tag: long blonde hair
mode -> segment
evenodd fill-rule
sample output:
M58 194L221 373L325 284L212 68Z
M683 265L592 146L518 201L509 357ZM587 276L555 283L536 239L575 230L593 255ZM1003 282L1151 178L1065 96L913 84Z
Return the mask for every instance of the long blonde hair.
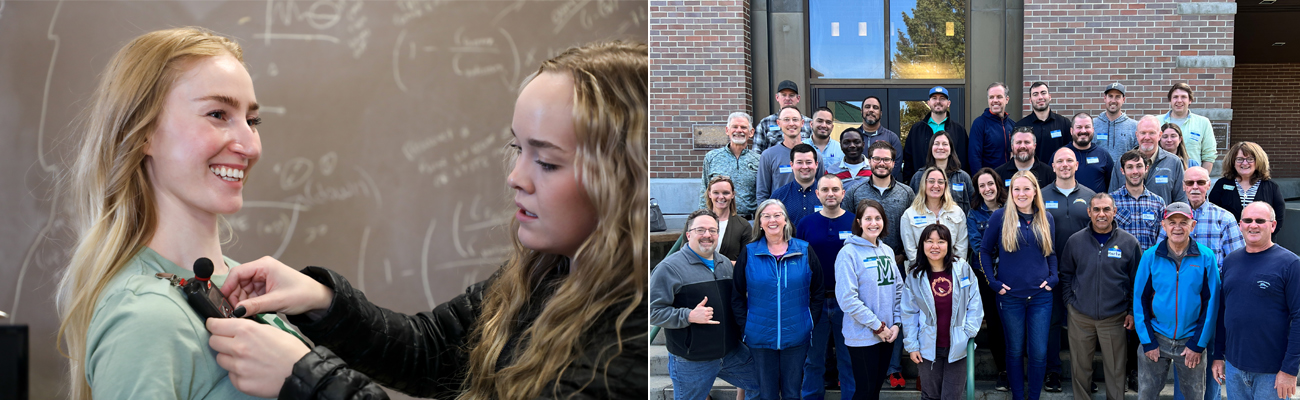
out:
M157 226L157 212L153 191L144 165L146 144L156 128L167 94L190 60L197 58L229 54L242 61L242 49L236 42L201 28L190 27L155 31L137 37L116 53L107 66L93 95L91 107L84 116L84 134L76 158L62 181L73 208L73 221L78 239L67 270L60 280L56 297L61 321L57 339L67 345L66 355L70 360L70 397L75 400L90 399L90 384L85 377L86 339L95 306L106 285L129 261L150 242Z
M1047 214L1041 195L1041 189L1035 176L1029 171L1019 171L1012 176L1011 181L1013 187L1015 180L1022 177L1029 180L1034 191L1034 199L1031 205L1033 216L1031 227L1042 251L1044 257L1050 256L1053 250L1051 227L1047 219ZM1019 224L1018 209L1012 198L1008 198L1004 211L1001 240L1002 247L1009 252L1018 251L1019 231Z
M643 44L613 42L592 44L568 50L542 64L537 73L560 73L570 75L574 83L573 119L578 146L575 162L578 175L597 216L597 227L581 245L572 259L572 273L556 290L534 322L522 332L515 332L514 324L542 276L563 263L563 256L545 254L523 247L517 236L518 221L511 221L513 254L485 297L484 309L469 341L469 366L460 399L531 399L542 395L559 396L555 393L542 393L587 350L588 341L602 341L588 334L594 320L623 327L636 310L644 311L648 274L648 178L647 165L648 47ZM598 371L589 378L587 385L600 374L608 375L608 363L625 350L625 345L646 341L647 331L642 324L634 334L620 330L614 343L595 350ZM512 336L519 334L512 362L498 370L498 359Z
M926 181L931 172L938 172L945 177L945 189L941 195L941 209L944 211L955 210L960 211L960 207L955 201L952 196L950 183L948 181L949 175L942 170L935 166L931 166L924 169L921 176L920 186L924 187ZM915 212L922 213L926 212L926 202L928 199L924 189L917 188L917 192L912 201L911 207Z

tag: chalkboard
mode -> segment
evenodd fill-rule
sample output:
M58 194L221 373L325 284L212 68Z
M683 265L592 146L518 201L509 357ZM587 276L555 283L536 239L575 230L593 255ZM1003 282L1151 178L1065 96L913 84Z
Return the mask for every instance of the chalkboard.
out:
M249 174L243 211L227 218L232 236L224 254L242 262L271 254L292 267L325 266L341 272L378 304L408 313L426 310L462 292L467 285L485 278L500 265L509 249L507 226L515 210L505 180L507 169L504 152L519 84L539 63L571 46L601 39L647 40L646 2L602 0L528 1L409 1L301 0L226 1L0 1L0 166L0 309L13 315L0 323L30 325L32 398L62 398L66 365L56 348L57 315L52 298L74 241L69 228L67 205L54 192L57 176L68 167L77 137L76 120L86 107L99 75L114 52L134 37L153 30L198 25L239 40L261 106L263 157Z

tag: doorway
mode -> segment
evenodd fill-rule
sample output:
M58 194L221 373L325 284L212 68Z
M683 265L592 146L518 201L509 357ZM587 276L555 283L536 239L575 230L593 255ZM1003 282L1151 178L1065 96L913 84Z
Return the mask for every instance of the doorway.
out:
M904 143L912 125L923 120L928 116L929 110L927 103L930 87L918 88L870 88L814 87L812 100L815 107L825 106L832 109L835 125L831 138L838 140L839 133L849 127L857 127L862 124L861 103L867 96L875 96L881 100L882 106L881 124L886 128L897 133ZM951 103L949 109L949 118L966 126L964 114L964 88L944 86L948 90Z

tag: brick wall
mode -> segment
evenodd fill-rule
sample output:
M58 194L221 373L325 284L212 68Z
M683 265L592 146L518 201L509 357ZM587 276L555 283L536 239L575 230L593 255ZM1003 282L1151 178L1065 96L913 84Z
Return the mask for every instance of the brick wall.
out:
M1300 178L1300 165L1295 160L1300 159L1300 146L1296 146L1295 139L1300 136L1300 114L1295 113L1295 106L1300 103L1300 64L1239 64L1233 70L1232 95L1234 114L1231 134L1233 142L1252 141L1261 145L1270 158L1271 173L1274 178Z
M1130 117L1167 112L1169 107L1165 97L1170 84L1184 80L1195 90L1192 108L1232 108L1233 72L1231 68L1176 68L1176 56L1233 56L1234 15L1176 15L1177 4L1185 1L1053 0L1025 0L1024 23L1024 74L1022 115L1029 113L1028 87L1030 82L1043 81L1051 87L1053 110L1064 115L1084 111L1095 114L1104 110L1101 89L1110 82L1119 81L1127 86L1125 110Z
M746 0L721 0L675 1L653 0L650 4L650 162L651 178L695 178L699 176L702 159L708 149L694 149L692 127L697 124L724 125L728 114L738 111L751 112L750 7Z

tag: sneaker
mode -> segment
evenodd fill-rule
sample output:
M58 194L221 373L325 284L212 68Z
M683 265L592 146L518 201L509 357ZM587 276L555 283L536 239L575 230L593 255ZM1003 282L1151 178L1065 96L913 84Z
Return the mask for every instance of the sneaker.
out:
M1137 371L1129 371L1127 375L1127 386L1128 390L1134 392L1138 392L1138 388Z
M900 372L897 372L889 375L889 384L893 390L900 390L905 389L906 382Z
M1047 372L1044 382L1044 390L1051 393L1057 393L1062 392L1061 375L1057 372Z
M995 390L1005 392L1009 391L1009 385L1008 376L1007 372L1004 371L999 373L998 378L995 385Z

